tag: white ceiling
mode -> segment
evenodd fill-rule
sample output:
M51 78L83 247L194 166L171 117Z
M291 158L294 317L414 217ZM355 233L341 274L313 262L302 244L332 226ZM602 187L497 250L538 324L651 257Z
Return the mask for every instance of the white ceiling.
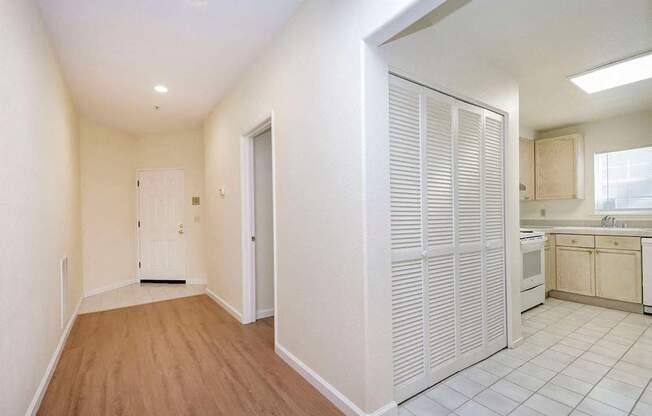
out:
M521 124L535 130L544 130L652 108L652 79L589 95L570 82L567 76L619 59L652 49L652 0L471 0L452 0L459 8L443 19L434 19L434 26L413 36L431 36L433 45L443 40L449 48L461 48L484 57L494 65L518 78L520 91L520 111Z
M47 0L38 0L76 106L80 113L105 124L136 133L169 131L200 127L203 119L247 65L263 50L296 9L301 0ZM164 97L152 91L155 84L165 84L170 90ZM160 105L160 110L154 112L153 105Z

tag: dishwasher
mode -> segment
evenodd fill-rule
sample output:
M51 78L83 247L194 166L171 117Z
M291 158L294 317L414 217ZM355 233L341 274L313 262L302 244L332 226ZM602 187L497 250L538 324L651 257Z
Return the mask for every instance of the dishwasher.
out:
M652 314L652 238L641 238L642 252L642 259L643 281L643 297L644 313L648 314Z

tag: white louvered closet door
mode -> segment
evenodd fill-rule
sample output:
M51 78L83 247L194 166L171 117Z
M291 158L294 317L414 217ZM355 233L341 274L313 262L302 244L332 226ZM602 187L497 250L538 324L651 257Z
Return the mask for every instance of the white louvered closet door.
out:
M492 354L505 346L505 291L503 195L503 118L499 115L410 82L391 76L389 98L392 273L392 317L395 400L401 401L460 370Z
M420 391L427 386L425 347L424 272L423 257L422 160L422 120L421 116L422 98L419 86L400 80L396 80L390 85L389 110L391 230L392 264L392 326L394 381L398 396L408 397L416 391Z

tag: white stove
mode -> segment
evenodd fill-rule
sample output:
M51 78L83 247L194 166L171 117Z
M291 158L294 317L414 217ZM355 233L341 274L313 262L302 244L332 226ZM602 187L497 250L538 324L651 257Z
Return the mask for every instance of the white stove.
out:
M543 303L545 299L545 255L544 246L546 238L544 232L528 229L521 229L520 234L522 261L521 292L521 310L522 312Z

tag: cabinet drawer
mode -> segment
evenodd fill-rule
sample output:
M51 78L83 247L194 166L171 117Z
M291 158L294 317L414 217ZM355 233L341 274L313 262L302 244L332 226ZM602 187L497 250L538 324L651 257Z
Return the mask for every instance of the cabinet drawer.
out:
M641 251L641 246L640 237L622 236L595 236L595 244L596 248L609 249L617 249L632 250Z
M590 248L594 248L594 236L590 235L583 235L561 234L556 234L556 245L559 246L579 247Z

